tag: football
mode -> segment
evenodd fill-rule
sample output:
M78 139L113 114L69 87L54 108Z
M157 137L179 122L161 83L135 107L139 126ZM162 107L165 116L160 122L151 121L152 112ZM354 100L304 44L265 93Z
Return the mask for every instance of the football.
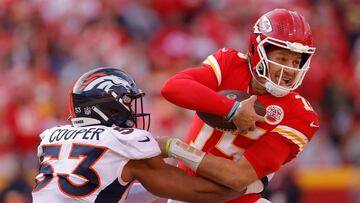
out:
M233 131L237 129L235 125L232 121L226 121L225 117L198 111L196 112L200 119L201 119L208 125L219 130L224 131ZM230 99L232 99L236 100L240 102L249 98L251 95L241 91L237 90L223 90L218 93L220 93L224 95ZM266 110L264 106L257 100L254 105L255 110L258 115L265 116L266 112Z

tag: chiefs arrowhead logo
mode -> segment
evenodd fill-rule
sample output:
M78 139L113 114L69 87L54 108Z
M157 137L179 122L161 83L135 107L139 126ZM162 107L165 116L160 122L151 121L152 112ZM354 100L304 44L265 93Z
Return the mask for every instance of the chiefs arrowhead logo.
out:
M269 19L265 16L263 16L255 23L254 28L254 33L258 34L265 33L269 33L273 31L272 26Z
M271 125L276 125L280 123L283 119L284 115L284 111L283 110L280 106L275 105L271 105L266 108L266 112L265 119L266 123L270 124Z

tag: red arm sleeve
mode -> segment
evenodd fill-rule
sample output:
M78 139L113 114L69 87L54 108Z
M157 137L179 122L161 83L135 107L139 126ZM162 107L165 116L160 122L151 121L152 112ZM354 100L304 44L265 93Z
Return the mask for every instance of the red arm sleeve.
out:
M273 135L277 133L269 133L264 136L254 143L251 147L247 149L244 153L245 158L250 162L256 172L259 179L263 178L265 176L270 173L277 171L283 163L285 163L291 152L291 146L285 142L278 139Z
M169 101L177 105L188 109L211 113L217 115L226 116L234 104L234 100L231 100L213 90L217 89L217 80L212 69L206 65L202 65L201 67L190 68L184 71L177 74L169 79L164 85L161 92L163 97Z

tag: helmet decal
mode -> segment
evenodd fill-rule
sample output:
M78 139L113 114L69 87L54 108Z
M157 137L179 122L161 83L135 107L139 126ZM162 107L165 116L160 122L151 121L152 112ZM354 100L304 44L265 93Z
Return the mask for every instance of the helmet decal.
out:
M129 92L130 92L131 86L128 81L125 80L117 76L111 75L105 76L107 75L102 75L104 76L96 77L90 76L89 79L85 79L87 80L86 82L82 84L81 89L84 91L88 91L94 89L98 89L103 90L107 92L114 86L123 86Z
M104 73L95 73L86 78L79 89L83 91L86 86L93 81L98 78L107 75Z
M266 16L263 16L255 23L254 28L254 33L258 34L263 33L268 33L272 32L273 29L270 21Z

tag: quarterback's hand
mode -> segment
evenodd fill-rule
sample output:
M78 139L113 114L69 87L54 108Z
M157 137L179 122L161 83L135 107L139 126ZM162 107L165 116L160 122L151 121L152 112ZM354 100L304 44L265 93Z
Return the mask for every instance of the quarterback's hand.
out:
M161 151L161 155L163 158L167 158L168 156L166 149L166 147L168 139L170 139L169 137L159 136L158 135L155 139L158 143Z
M265 190L268 185L270 180L273 178L274 174L275 173L270 173L272 174L269 174L260 180L257 180L255 181L249 185L247 187L245 194L249 194L253 193L260 194Z
M238 132L242 134L247 134L249 130L250 131L256 130L255 129L255 123L258 122L264 122L264 117L261 116L256 113L254 108L254 104L257 99L257 95L252 95L251 97L247 99L242 101L233 118L232 117L232 122L236 125L237 129L237 133Z

